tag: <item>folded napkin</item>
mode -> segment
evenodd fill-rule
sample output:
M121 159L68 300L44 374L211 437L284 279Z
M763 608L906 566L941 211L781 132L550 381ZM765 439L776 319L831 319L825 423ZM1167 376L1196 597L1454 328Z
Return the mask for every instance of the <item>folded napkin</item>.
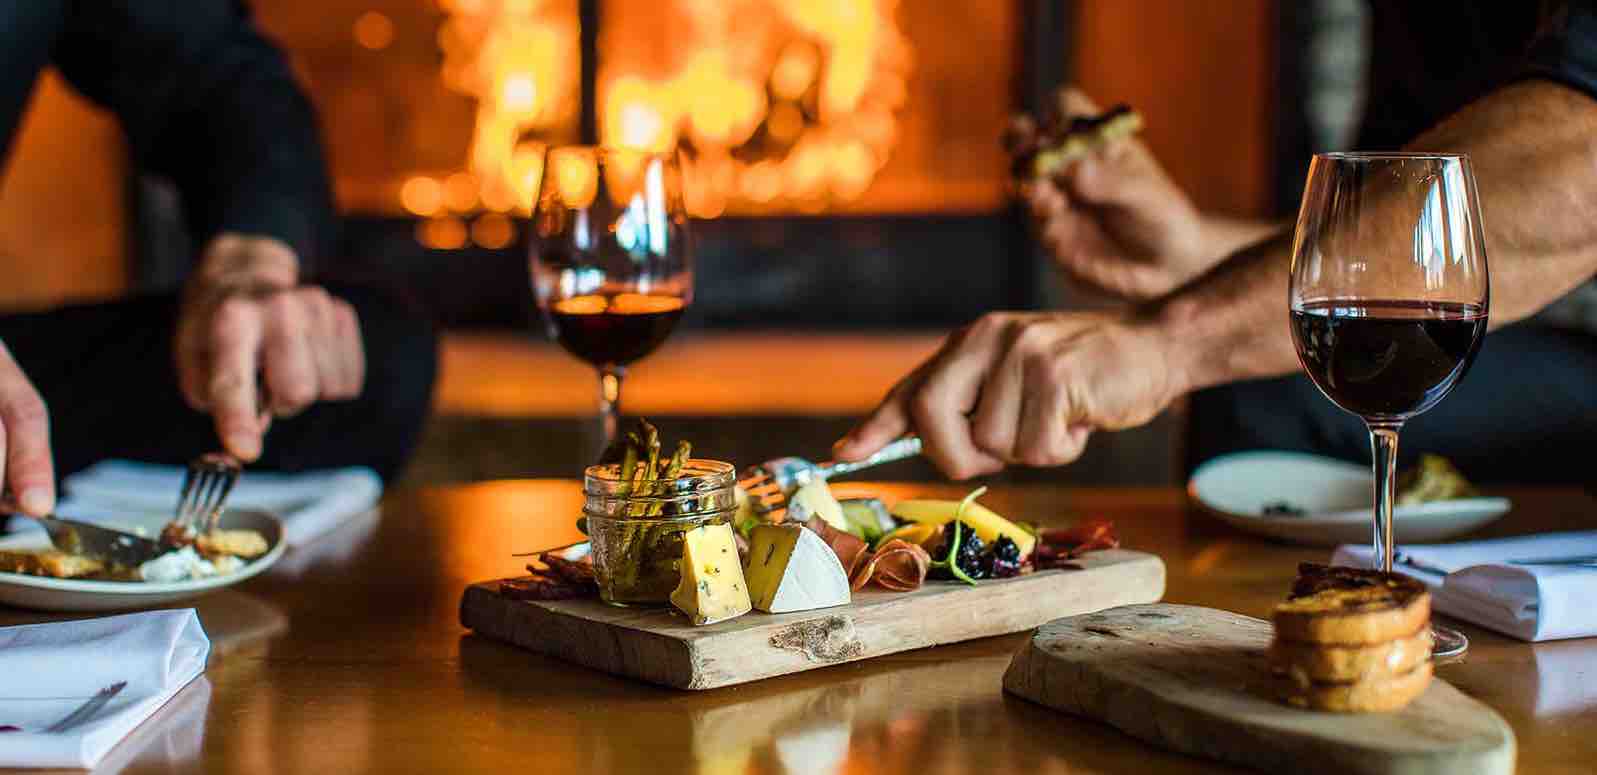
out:
M382 494L382 481L373 470L363 467L288 473L246 471L228 500L230 507L266 509L275 512L285 522L285 536L290 546L301 545L334 530L349 519L373 509ZM63 480L65 495L56 510L62 517L102 522L126 517L129 508L169 515L175 507L185 471L180 467L116 460L100 462Z
M1580 531L1435 545L1402 545L1399 553L1412 562L1399 564L1395 569L1424 582L1433 590L1435 608L1441 612L1523 640L1536 641L1597 636L1597 572L1597 567L1510 564L1509 560L1539 560L1597 555L1597 531ZM1332 563L1360 567L1372 565L1373 551L1369 545L1338 547Z
M0 726L20 727L20 731L0 732L0 767L92 767L115 745L203 672L211 645L193 609L139 613L88 620L0 628ZM59 734L42 731L74 711L103 688L125 680L127 686L88 721Z

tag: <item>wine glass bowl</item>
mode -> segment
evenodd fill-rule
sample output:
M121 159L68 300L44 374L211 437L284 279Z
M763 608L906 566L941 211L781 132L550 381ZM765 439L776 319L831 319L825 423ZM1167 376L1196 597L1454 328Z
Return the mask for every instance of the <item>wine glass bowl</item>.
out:
M615 439L619 422L621 382L627 365L649 354L667 339L693 298L692 250L682 192L681 170L675 154L596 146L562 146L546 150L534 211L529 261L533 295L550 337L598 370L600 379L600 414L606 446Z
M1489 318L1489 279L1477 190L1468 157L1458 154L1380 153L1317 154L1311 164L1295 234L1289 289L1291 332L1302 367L1321 392L1337 406L1362 418L1370 432L1375 479L1374 544L1377 567L1390 573L1394 555L1392 507L1399 430L1407 420L1435 406L1465 376L1479 349ZM1437 627L1435 654L1459 654L1468 646L1463 634Z

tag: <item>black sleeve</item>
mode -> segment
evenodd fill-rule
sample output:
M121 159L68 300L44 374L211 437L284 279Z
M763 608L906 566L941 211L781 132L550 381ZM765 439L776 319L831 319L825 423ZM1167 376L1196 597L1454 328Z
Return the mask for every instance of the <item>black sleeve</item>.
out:
M1554 4L1528 50L1523 76L1550 79L1597 98L1597 0L1568 0Z
M305 273L332 246L336 221L313 109L294 79L284 55L257 31L242 0L72 0L66 27L54 52L54 62L76 89L115 112L128 135L136 165L171 178L179 188L195 239L201 243L224 230L276 237L295 247Z

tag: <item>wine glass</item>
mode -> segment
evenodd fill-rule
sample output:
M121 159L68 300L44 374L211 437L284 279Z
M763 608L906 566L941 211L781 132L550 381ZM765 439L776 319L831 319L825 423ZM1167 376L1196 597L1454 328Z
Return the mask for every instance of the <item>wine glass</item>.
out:
M1390 573L1394 558L1392 510L1398 435L1404 422L1436 405L1463 377L1477 353L1487 325L1489 302L1488 269L1476 185L1469 158L1461 154L1380 153L1329 153L1316 155L1311 163L1295 233L1289 295L1292 334L1301 365L1322 393L1339 407L1364 419L1370 434L1374 473L1374 550L1379 569ZM1447 656L1464 652L1468 640L1458 631L1434 626L1434 655Z
M619 422L621 385L627 365L652 352L668 337L693 297L692 252L682 195L682 177L676 155L612 147L566 146L546 150L534 214L529 257L534 296L550 335L569 352L597 367L600 383L600 417L605 448L615 441Z

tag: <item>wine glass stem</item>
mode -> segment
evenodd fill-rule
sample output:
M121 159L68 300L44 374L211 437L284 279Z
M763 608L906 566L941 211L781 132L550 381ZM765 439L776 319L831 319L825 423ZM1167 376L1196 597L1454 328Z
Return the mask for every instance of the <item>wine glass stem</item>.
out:
M1380 425L1370 424L1369 429L1373 460L1375 505L1373 525L1373 541L1375 560L1382 571L1391 573L1394 563L1393 518L1392 509L1395 488L1399 425Z
M617 439L619 432L620 410L620 399L622 380L625 375L624 367L612 365L599 366L600 398L600 419L603 436L602 448L606 448Z

